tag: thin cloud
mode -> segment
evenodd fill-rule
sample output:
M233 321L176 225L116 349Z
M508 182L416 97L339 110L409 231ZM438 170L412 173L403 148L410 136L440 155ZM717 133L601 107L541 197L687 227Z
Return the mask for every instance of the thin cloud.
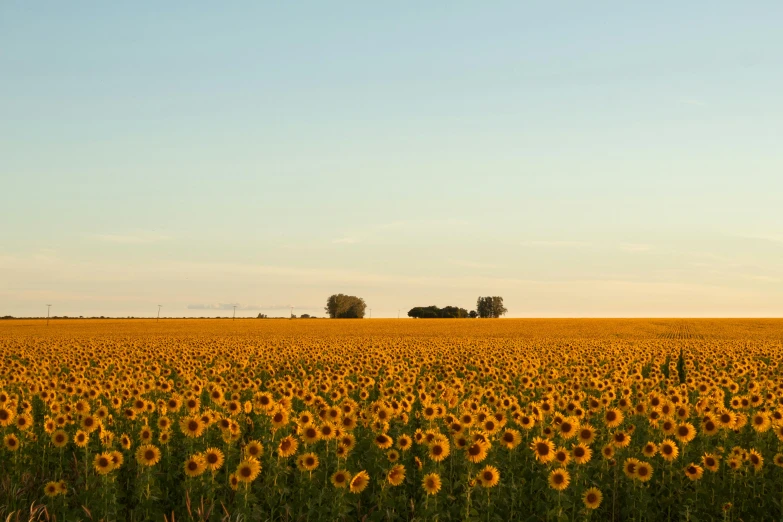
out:
M522 246L545 247L585 247L591 244L586 242L580 241L572 241L550 240L537 240L535 241L525 241L521 243Z
M231 303L197 303L193 304L188 304L186 309L193 310L220 310L229 311L234 309L246 311L251 310L289 310L290 308L310 310L320 308L313 306L307 306L290 304L266 305Z
M782 281L781 278L770 276L763 275L741 274L742 278L750 280L755 281L770 283L778 283Z
M688 98L679 99L680 103L688 105L703 107L708 105L706 103L698 99Z
M644 252L652 250L652 246L648 244L630 243L623 243L619 246L621 250L629 252Z
M353 237L342 237L344 238L339 238L332 241L333 244L355 244L359 242L359 240Z
M147 232L141 232L133 234L98 234L91 236L98 241L121 244L143 244L154 243L168 240L170 236Z
M735 236L744 239L756 240L761 241L777 243L783 243L783 235L772 235L756 234L754 235L738 235Z
M470 224L469 221L461 219L445 218L447 219L434 219L412 220L401 220L373 225L371 228L382 230L419 227L423 228L440 227L462 226Z
M452 265L457 266L469 268L484 269L493 269L498 267L494 264L481 263L465 260L456 260L452 259L447 262Z

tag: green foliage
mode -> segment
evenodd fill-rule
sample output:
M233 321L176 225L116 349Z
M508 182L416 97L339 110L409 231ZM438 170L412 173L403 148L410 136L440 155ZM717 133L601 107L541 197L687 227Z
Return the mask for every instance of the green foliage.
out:
M478 317L483 318L498 318L507 313L507 309L504 305L502 296L489 296L487 297L478 297L477 302L476 309Z
M413 318L465 318L469 317L469 312L463 308L452 306L448 306L441 308L434 306L422 307L415 307L410 310L407 315Z
M334 294L327 299L327 303L325 309L330 318L364 318L366 307L365 301L359 297L342 294Z

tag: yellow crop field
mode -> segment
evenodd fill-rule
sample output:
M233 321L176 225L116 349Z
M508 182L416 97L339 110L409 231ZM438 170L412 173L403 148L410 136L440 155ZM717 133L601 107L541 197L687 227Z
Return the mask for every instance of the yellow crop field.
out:
M12 520L532 520L770 520L783 516L783 320L592 319L588 320L243 320L72 320L0 321L0 517Z

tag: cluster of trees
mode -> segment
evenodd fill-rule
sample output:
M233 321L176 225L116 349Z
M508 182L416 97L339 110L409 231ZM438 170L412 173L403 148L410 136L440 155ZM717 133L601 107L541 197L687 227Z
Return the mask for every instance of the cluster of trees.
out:
M475 311L468 312L466 309L454 306L448 306L441 308L434 306L420 307L415 307L410 310L407 315L413 318L469 318L467 317L475 318L477 314Z
M423 307L415 307L410 310L407 315L412 318L498 318L507 313L501 296L488 296L486 297L478 297L477 301L476 310L468 311L463 308L455 306L448 306L441 308L434 305ZM342 294L335 294L328 297L325 309L330 318L365 318L366 302L360 297Z
M477 300L476 311L479 318L498 318L507 313L507 310L504 306L502 297L498 296L490 296L488 297L479 297Z
M330 318L365 318L366 303L362 298L355 296L351 296L343 294L335 294L328 298L325 310Z
M489 297L478 297L476 309L469 312L466 309L454 306L448 306L441 308L436 306L420 307L414 307L408 312L408 316L414 318L498 318L506 313L507 311L503 304L503 298L499 296L493 296Z

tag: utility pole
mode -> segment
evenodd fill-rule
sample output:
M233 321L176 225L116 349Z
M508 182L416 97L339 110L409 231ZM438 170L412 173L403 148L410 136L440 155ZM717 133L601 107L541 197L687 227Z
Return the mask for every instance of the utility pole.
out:
M232 320L235 320L236 310L236 305L233 305L233 315Z
M160 312L162 305L158 305L158 309L156 322L159 322L160 314Z
M47 328L49 324L50 310L51 304L47 304L47 324L46 322Z
M400 317L400 309L398 309L398 320Z
M290 318L291 320L294 316L293 311L294 307L292 305L291 307L290 314Z

